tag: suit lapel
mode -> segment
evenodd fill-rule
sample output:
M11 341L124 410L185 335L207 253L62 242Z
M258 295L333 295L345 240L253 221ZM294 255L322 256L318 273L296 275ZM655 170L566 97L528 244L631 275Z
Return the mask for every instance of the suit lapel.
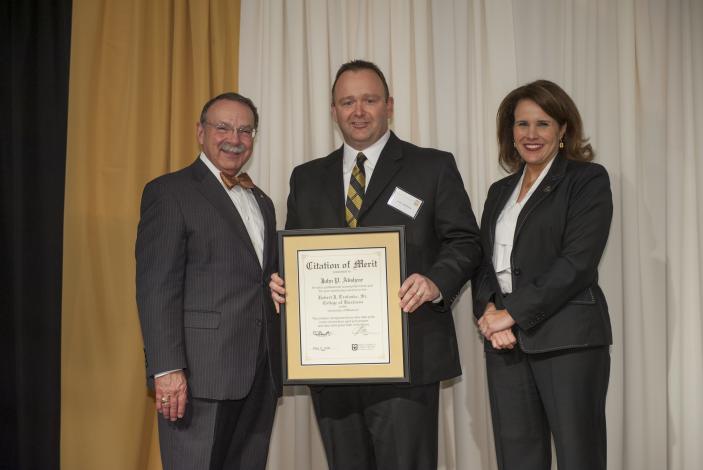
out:
M489 221L490 233L489 240L490 246L489 253L493 253L495 234L495 230L498 218L507 201L513 192L517 183L520 179L521 171L519 171L509 177L502 183L495 203L492 207L489 216Z
M359 214L358 219L361 219L366 212L371 208L376 200L391 181L396 173L400 170L402 161L402 150L399 139L391 132L390 137L383 150L373 171L371 179L365 194Z
M265 270L271 260L270 258L273 254L270 247L275 246L276 241L271 239L276 235L275 224L275 218L270 205L266 203L266 197L262 191L258 187L254 187L252 191L255 197L263 218L264 224L264 244L262 268Z
M335 226L342 227L346 226L344 207L345 201L344 196L345 192L340 190L340 186L346 190L344 187L343 162L343 148L342 146L326 158L323 179L321 183L329 201L332 206L333 213L336 214Z
M252 255L258 259L247 230L239 213L222 186L203 162L199 159L190 167L192 172L196 189L215 207L223 218L243 242Z
M563 178L567 162L565 158L558 154L551 166L548 173L522 209L518 217L514 238L515 243L526 221L537 206L551 194Z

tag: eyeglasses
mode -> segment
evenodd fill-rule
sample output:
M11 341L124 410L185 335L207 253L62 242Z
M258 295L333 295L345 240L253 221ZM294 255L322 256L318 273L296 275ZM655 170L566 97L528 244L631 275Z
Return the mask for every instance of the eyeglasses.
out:
M242 126L236 129L230 125L226 123L222 122L216 123L212 123L207 121L203 123L209 126L214 129L215 133L220 136L232 135L236 132L237 136L242 139L253 139L257 133L257 129L247 126Z

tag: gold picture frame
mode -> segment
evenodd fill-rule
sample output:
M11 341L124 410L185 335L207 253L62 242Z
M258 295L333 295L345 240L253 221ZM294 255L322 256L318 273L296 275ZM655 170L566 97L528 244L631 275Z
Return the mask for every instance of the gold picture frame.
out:
M405 241L404 226L330 229L285 230L278 233L279 259L279 273L285 281L286 301L281 310L282 334L283 384L324 384L409 382L407 314L401 311L397 294L405 277Z

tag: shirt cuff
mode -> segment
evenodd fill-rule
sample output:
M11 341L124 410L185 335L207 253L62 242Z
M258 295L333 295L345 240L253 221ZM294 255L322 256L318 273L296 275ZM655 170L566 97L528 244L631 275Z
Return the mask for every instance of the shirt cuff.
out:
M154 378L158 378L174 372L182 370L183 369L175 369L167 371L166 371L154 374Z

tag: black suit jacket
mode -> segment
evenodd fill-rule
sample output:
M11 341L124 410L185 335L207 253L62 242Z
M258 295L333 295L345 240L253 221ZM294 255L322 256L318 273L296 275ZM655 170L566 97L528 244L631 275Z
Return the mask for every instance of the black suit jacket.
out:
M423 274L435 282L442 294L444 300L438 304L426 303L409 315L409 357L412 384L426 384L454 377L461 374L455 329L451 309L451 305L462 287L480 264L481 252L478 229L469 200L453 157L450 153L418 147L399 139L392 133L380 156L368 185L358 219L359 226L405 225L407 272ZM344 211L343 146L327 156L295 167L291 177L286 229L345 227ZM415 219L387 205L387 201L397 186L424 202Z
M546 176L527 202L518 217L511 258L513 291L507 298L501 296L492 262L494 236L497 219L520 178L522 170L493 184L488 193L481 222L481 238L485 255L481 268L473 280L474 313L477 318L482 315L488 302L493 300L499 308L506 308L517 323L518 340L521 348L529 353L611 344L612 336L607 304L598 282L597 268L607 241L612 215L612 198L607 171L599 164L571 161L558 155ZM487 349L492 350L490 343L486 342Z
M280 394L280 325L269 294L268 280L276 265L275 216L272 201L258 188L252 189L262 213L265 227L263 270L258 260L244 223L222 185L199 158L185 169L157 178L146 185L142 199L136 246L137 273L136 277L137 297L149 380L155 373L176 369L185 369L191 394L195 397L214 399L239 399L247 394L253 382L260 340L263 336L267 344L272 377Z

